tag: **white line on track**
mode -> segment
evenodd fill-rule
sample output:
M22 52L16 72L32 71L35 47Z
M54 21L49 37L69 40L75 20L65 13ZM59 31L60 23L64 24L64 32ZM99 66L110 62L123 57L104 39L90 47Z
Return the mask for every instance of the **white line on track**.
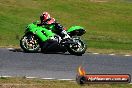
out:
M9 49L15 49L13 48L6 48Z
M114 56L116 54L110 54L108 55Z
M65 81L75 80L73 79L62 79L50 78L42 78L29 76L27 76L24 78L31 79L35 79L36 78L46 80L67 80ZM0 76L1 77L7 78L11 78L12 77L13 79L13 76L3 75L5 76Z
M50 80L55 80L55 78L41 78L39 79Z
M25 78L29 79L33 79L38 77L29 77L31 76Z
M13 76L11 76L6 75L4 76L0 76L0 77L9 78Z
M64 81L62 80L67 81L71 81L76 79L56 79L59 80L61 80Z
M16 50L13 48L6 48L9 50ZM101 54L99 53L91 53L95 55ZM132 56L132 55L122 55L127 57L131 56ZM114 53L110 54L107 54L113 56L117 54L112 54Z
M132 55L125 55L123 56L127 56L127 57Z
M91 53L96 55L100 53Z

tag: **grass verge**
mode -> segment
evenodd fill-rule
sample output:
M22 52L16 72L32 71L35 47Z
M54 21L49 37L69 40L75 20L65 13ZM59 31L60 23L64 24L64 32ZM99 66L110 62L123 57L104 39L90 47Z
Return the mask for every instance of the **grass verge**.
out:
M132 85L128 84L96 84L82 85L82 86L73 81L65 81L49 80L33 79L17 78L0 78L0 88L132 88Z

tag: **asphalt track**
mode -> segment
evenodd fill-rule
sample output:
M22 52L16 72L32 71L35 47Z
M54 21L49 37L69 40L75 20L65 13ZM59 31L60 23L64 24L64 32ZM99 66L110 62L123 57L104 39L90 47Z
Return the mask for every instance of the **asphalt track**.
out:
M0 75L3 76L10 76L21 77L26 76L31 77L46 78L65 79L75 79L77 72L77 70L80 65L84 67L84 68L88 74L111 74L128 74L132 75L132 56L111 55L99 54L98 55L89 53L82 56L76 56L68 54L69 53L63 54L52 54L34 53L26 53L19 51L15 52L14 50L10 50L5 48L0 48Z

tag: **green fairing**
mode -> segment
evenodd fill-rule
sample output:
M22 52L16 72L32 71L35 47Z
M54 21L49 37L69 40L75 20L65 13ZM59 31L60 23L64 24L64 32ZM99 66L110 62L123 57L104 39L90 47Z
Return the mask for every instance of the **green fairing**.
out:
M73 26L67 30L67 32L71 32L75 30L84 29L83 27L79 26Z
M39 21L35 21L37 22L34 22L28 25L27 28L26 32L30 32L37 35L42 41L46 41L47 40L55 35L55 34L51 31L55 29L54 26L55 25L50 24L52 25L49 25L45 26L47 25L43 26L37 26L37 23L39 23ZM79 30L84 28L80 26L73 26L67 30L67 32L71 32L75 30ZM49 30L48 31L48 29L49 29Z
M29 31L35 34L43 41L45 41L51 37L53 37L55 34L51 31L43 27L39 26L35 25L37 24L31 23L33 24L29 24L27 28L28 28L28 33ZM44 33L42 33L43 30Z

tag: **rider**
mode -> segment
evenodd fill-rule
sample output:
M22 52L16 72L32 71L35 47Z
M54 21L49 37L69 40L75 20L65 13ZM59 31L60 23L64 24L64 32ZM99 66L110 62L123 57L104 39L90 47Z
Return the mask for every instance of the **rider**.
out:
M65 28L59 23L57 23L55 19L49 16L51 15L47 12L43 12L40 17L40 19L41 23L37 25L41 26L46 25L55 24L55 28L59 31L58 32L57 34L63 39L65 39L70 38L70 37L65 30Z

